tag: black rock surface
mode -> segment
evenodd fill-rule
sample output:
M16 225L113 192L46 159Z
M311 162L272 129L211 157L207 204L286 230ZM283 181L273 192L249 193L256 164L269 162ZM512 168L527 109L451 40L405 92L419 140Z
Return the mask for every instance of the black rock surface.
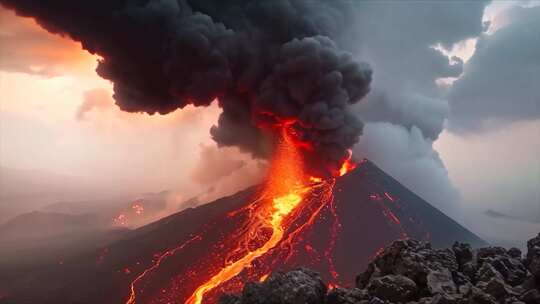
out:
M224 295L219 304L258 304L291 303L330 304L390 304L394 303L421 304L536 304L540 303L540 287L538 283L539 276L538 271L540 240L540 234L528 242L528 251L524 260L515 250L509 250L499 247L486 247L473 250L468 244L457 243L450 249L433 249L429 243L409 239L396 241L386 248L370 263L365 271L358 275L356 286L349 288L337 287L326 291L324 283L319 276L306 269L297 269L287 273L279 272L270 276L265 282L248 283L240 295ZM296 299L294 303L284 299ZM321 291L327 292L321 296Z

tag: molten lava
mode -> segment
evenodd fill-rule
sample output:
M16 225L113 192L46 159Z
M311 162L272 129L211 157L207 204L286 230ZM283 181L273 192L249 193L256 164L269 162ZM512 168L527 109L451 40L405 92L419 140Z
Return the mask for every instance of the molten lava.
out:
M285 230L283 223L284 219L302 202L304 193L309 189L303 185L302 162L297 149L291 137L286 128L283 128L281 141L278 145L275 159L273 160L270 177L263 196L272 198L270 206L265 205L261 206L263 210L257 212L263 216L253 218L254 222L251 223L252 233L256 234L263 228L271 229L271 237L263 243L262 246L252 251L250 250L241 258L225 267L206 282L197 288L191 296L186 302L186 304L201 304L206 292L218 286L236 276L256 259L265 254L272 249L282 240Z
M351 159L352 157L352 151L350 150L348 150L348 156L342 164L339 170L338 175L338 176L342 176L355 169L356 165Z
M186 270L166 288L161 289L163 294L159 294L159 299L154 298L150 299L151 303L169 302L191 304L214 303L222 292L238 292L246 281L265 280L272 271L283 261L287 261L302 249L298 248L298 241L320 216L323 209L327 208L334 219L330 238L335 238L340 227L333 202L333 187L336 180L307 176L301 155L302 146L296 140L294 132L285 124L281 129L281 135L272 160L267 181L259 193L258 197L244 207L227 215L231 222L241 224L232 235L225 236L215 247L219 249L200 259L200 261ZM159 256L153 265L137 276L130 286L130 292L127 304L136 304L138 292L142 294L143 290L138 291L137 286L160 267L163 262L186 245L182 245ZM311 254L321 261L326 261L329 271L337 282L338 276L331 257L335 239L319 252L312 248ZM354 168L349 155L338 174L343 175ZM175 290L166 296L168 290ZM196 240L204 238L197 235Z

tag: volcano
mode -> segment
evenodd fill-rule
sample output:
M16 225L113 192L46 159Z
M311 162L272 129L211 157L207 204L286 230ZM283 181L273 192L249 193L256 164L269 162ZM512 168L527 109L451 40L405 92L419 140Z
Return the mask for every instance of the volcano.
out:
M39 290L47 295L43 303L191 303L196 290L229 267L270 242L273 233L264 227L247 233L257 233L245 244L246 253L237 244L244 240L240 234L246 232L245 221L255 211L253 198L257 196L263 186L254 186L238 193L195 208L187 209L130 232L126 238L90 254L66 259L62 266L41 274L31 293L25 292L26 296ZM368 160L363 160L352 170L343 176L326 181L316 181L302 200L306 202L299 206L293 222L288 223L279 241L263 254L255 257L225 280L201 293L201 303L215 303L222 293L239 291L247 281L263 281L271 272L305 266L320 272L324 280L335 286L352 286L356 276L384 247L396 239L411 238L430 241L435 247L451 246L454 241L467 242L477 246L485 245L484 241L448 217L399 183Z

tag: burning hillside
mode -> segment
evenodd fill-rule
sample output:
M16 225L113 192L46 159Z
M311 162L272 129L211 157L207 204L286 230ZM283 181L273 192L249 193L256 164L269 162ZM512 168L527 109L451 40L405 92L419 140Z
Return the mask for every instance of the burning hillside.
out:
M80 303L214 303L221 294L239 292L247 281L264 281L271 272L305 266L318 271L330 286L353 286L356 274L364 270L368 263L380 253L383 247L398 239L408 237L431 241L435 247L449 246L456 240L468 242L478 247L484 242L411 192L367 160L360 162L355 169L338 178L319 179L304 175L297 161L296 149L285 136L281 141L272 172L280 172L266 183L196 208L191 208L135 230L124 239L91 254L64 259L62 267L56 266L10 293L15 297L20 293L27 299L43 299L43 294L47 295L45 303L72 301Z
M103 303L215 303L221 294L240 291L246 281L262 281L276 269L305 265L319 270L332 285L352 284L355 273L385 245L398 238L414 237L442 243L455 239L480 242L476 237L408 191L366 161L356 166L351 159L351 149L358 141L364 125L352 112L351 106L361 100L370 90L372 71L367 64L359 62L336 42L346 28L351 4L347 2L290 0L276 1L198 1L118 0L96 3L56 0L46 6L36 0L0 0L2 4L23 16L34 17L39 24L51 32L65 35L81 43L83 48L100 56L96 73L113 83L115 103L124 111L166 114L189 105L207 106L215 99L223 112L209 133L219 146L235 146L255 157L270 159L269 176L264 184L215 203L185 211L134 231L129 238L100 251L96 266L75 258L73 264L63 263L62 277L66 280L72 279L60 293L61 302L66 302L66 294L76 302ZM135 216L142 215L144 207L140 204L132 206ZM127 225L126 215L122 213L117 219L118 225ZM96 283L88 287L88 277L96 278Z
M334 178L326 179L306 175L304 164L295 133L290 123L279 126L280 134L267 182L248 205L226 214L226 220L235 223L231 230L214 244L211 250L198 261L174 276L166 288L161 288L157 295L138 288L151 273L158 270L163 259L173 254L169 251L158 257L152 266L141 273L130 285L130 294L126 303L131 304L140 301L144 302L177 301L189 304L213 303L223 291L236 291L243 286L245 280L262 280L280 264L294 256L294 250L304 231L309 230L325 206L331 208L334 215L333 196ZM328 258L329 270L333 276L337 276L330 256L336 235L332 235L323 257ZM192 243L205 239L209 231L203 231L186 242ZM345 174L351 166L348 159L336 174ZM178 251L191 244L184 243L173 250ZM212 233L223 226L208 227ZM331 232L335 233L339 225L337 221Z

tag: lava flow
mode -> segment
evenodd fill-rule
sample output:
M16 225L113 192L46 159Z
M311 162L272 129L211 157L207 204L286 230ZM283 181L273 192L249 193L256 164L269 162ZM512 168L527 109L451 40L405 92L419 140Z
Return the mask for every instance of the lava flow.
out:
M249 267L254 260L263 255L273 248L282 240L284 233L283 221L299 204L302 200L304 194L309 188L304 187L302 181L303 177L301 167L301 160L297 150L285 127L282 133L282 139L278 146L276 158L274 161L270 180L264 194L265 197L272 197L272 204L268 206L266 205L261 206L263 210L256 213L260 215L253 218L254 222L250 223L249 231L248 235L256 234L264 228L271 229L271 237L263 243L262 246L252 251L248 251L242 258L228 265L199 287L195 291L186 302L186 304L200 304L206 292L218 286L234 277L247 267Z
M288 261L294 252L298 252L297 240L320 216L322 210L327 207L335 217L333 198L333 187L336 180L309 176L305 173L300 149L295 140L294 134L286 124L281 130L281 135L272 160L267 181L256 199L242 208L227 214L231 222L241 222L241 226L236 228L234 233L224 237L215 247L227 253L216 252L201 258L197 265L188 270L182 270L183 274L192 274L193 278L173 280L168 290L186 290L174 293L174 297L160 295L161 300L151 299L151 302L161 303L167 301L191 304L214 303L222 292L237 292L247 280L263 280L283 261ZM137 299L137 285L162 264L164 258L171 256L170 251L167 255L158 258L154 264L143 272L131 284L131 292L127 304L135 304ZM311 248L318 261L326 260L333 277L337 279L331 255L335 242L331 241L320 253ZM342 175L355 167L348 157L337 175ZM340 224L336 220L331 233L333 238ZM196 284L190 292L184 288L191 284Z

